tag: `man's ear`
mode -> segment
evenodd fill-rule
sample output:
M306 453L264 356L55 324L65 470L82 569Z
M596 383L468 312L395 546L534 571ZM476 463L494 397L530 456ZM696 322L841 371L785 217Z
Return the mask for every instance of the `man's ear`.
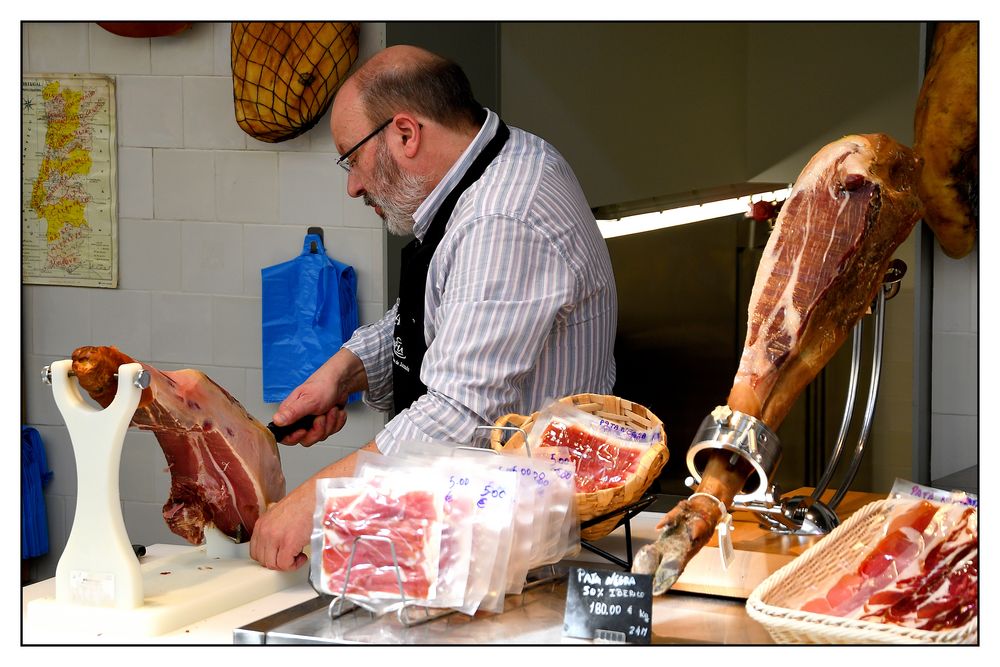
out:
M417 119L411 115L406 113L399 113L394 120L393 125L394 132L398 135L400 142L400 148L404 156L408 158L413 158L419 150L421 139L421 126Z

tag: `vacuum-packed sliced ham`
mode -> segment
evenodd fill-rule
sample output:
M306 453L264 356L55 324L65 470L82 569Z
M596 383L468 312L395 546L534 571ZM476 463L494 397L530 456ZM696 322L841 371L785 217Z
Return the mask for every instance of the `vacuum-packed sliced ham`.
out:
M161 371L143 362L143 367L150 375L150 384L143 392L130 425L152 432L161 446L171 475L171 493L163 509L163 515L171 531L193 544L202 544L206 526L212 525L236 541L248 541L259 517L268 505L284 497L285 485L277 445L272 434L224 389L198 370ZM111 403L117 390L117 373L120 365L136 361L113 347L86 346L72 352L72 370L82 387L104 408Z
M621 440L594 433L583 427L567 423L558 419L553 419L546 427L538 441L538 447L563 447L567 449L575 470L575 488L578 493L590 493L623 485L637 469L641 458L648 449L648 445L631 445Z
M375 479L368 479L344 488L332 488L322 491L323 503L320 584L328 594L341 595L347 582L346 595L358 601L401 600L401 591L408 600L426 601L435 597L445 519L442 494L417 488L401 488L399 484L384 484Z
M779 214L758 268L749 305L747 338L727 404L731 409L759 419L775 432L806 385L814 379L846 339L853 327L869 310L880 289L894 251L906 239L922 212L915 190L922 161L909 149L883 134L849 135L822 148L802 170ZM662 520L662 536L635 556L633 572L656 573L653 592L662 592L672 586L691 557L706 544L723 513L718 503L703 495L681 502ZM707 457L698 491L716 497L728 507L752 474L750 466L741 459L731 463L731 453L718 450Z

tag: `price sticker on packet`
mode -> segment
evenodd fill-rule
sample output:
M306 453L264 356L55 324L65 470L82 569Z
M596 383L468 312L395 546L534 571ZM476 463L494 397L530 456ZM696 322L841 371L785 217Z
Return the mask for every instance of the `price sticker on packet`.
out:
M618 643L639 644L649 644L651 640L652 576L615 571L592 570L584 568L570 568L568 573L567 592L563 631L564 636Z

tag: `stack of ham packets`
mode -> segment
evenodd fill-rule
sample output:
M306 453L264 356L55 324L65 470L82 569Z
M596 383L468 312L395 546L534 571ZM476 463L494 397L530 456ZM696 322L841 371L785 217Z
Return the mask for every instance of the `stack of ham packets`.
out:
M575 475L571 456L561 448L545 448L533 457L513 455L496 456L487 450L476 451L446 443L403 441L394 452L382 456L361 452L354 477L318 480L312 539L311 580L317 591L346 598L379 615L406 605L453 609L471 615L479 611L502 613L506 594L520 594L531 570L580 552L579 526L575 505Z

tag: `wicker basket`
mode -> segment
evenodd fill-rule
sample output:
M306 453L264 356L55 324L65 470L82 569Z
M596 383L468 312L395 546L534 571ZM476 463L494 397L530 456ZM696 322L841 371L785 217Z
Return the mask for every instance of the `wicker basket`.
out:
M778 644L965 644L978 642L978 617L961 627L943 631L927 631L890 624L843 618L787 608L788 601L801 600L817 581L831 580L843 574L843 562L852 560L857 544L873 544L880 539L885 526L884 519L891 509L893 501L885 500L868 504L857 511L846 521L796 559L775 572L757 586L746 601L748 615L763 625Z
M638 429L646 430L654 427L660 430L660 442L652 444L640 459L637 471L622 485L589 493L577 493L576 498L576 507L580 522L609 513L638 501L660 473L667 461L669 454L662 422L651 412L641 405L613 396L593 394L578 394L560 399L560 402L616 423ZM619 514L599 523L581 530L581 538L592 541L606 536L614 530L623 515ZM490 440L491 448L500 451L510 451L520 449L523 445L524 437L517 432L503 443L503 431L492 431ZM529 433L538 415L538 411L529 416L513 414L506 415L495 421L495 426L515 426Z

